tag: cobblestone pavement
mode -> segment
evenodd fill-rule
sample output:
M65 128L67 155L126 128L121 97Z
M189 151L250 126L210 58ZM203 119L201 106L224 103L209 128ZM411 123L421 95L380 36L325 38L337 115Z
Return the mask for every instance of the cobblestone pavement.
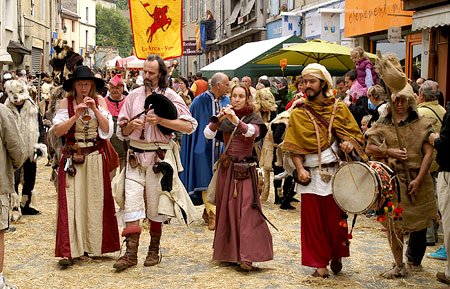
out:
M211 261L213 232L208 230L201 219L202 207L198 207L198 219L188 228L181 226L174 220L163 228L162 247L162 263L150 268L143 267L147 247L149 243L148 233L144 233L141 238L139 253L139 265L117 274L112 266L119 252L78 262L68 270L59 270L54 253L56 206L56 191L49 180L50 169L40 160L36 189L36 206L43 214L36 216L24 216L15 225L17 231L5 234L6 242L5 275L8 281L22 288L212 288L381 288L443 288L443 284L436 280L435 275L438 270L443 271L446 262L424 258L423 263L423 271L411 273L406 279L385 280L378 275L391 267L392 257L382 227L372 219L359 217L354 230L351 248L351 257L343 261L343 272L336 276L332 275L326 280L310 277L313 269L301 265L300 258L299 210L285 211L281 210L270 201L262 206L267 216L281 231L272 230L275 256L273 261L256 264L257 270L247 273L240 271L235 266L221 264ZM439 245L427 248L427 253L436 250Z

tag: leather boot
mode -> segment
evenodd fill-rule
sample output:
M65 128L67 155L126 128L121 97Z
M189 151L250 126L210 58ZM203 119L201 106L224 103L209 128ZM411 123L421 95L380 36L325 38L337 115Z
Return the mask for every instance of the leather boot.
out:
M149 266L153 266L159 263L160 263L161 260L159 256L160 243L161 233L158 233L150 231L151 241L150 240L150 245L148 250L148 254L144 263L144 266L149 267Z
M216 224L215 219L216 219L215 215L213 211L211 211L209 212L208 229L214 231L215 229Z
M113 267L119 271L124 270L137 264L137 257L141 228L137 226L132 226L134 227L129 227L125 228L122 234L126 239L126 251L124 255L117 260Z

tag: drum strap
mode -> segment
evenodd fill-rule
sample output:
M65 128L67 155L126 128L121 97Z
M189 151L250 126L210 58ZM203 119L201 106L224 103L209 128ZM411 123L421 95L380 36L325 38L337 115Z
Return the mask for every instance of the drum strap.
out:
M354 214L353 216L351 228L349 234L351 237L352 235L352 234L355 224L356 224L357 214Z
M328 140L330 147L331 145L333 136L336 135L335 129L332 126L337 108L337 105L340 99L336 99L330 120L330 122L328 122L320 115L310 107L304 104L301 106L305 108L307 112L311 113L324 127L328 129ZM369 160L368 156L364 153L364 148L360 146L358 142L357 142L353 140L351 141L358 155L362 158L365 163Z
M310 118L314 125L317 143L318 151L318 158L319 174L324 182L329 182L331 179L331 175L322 172L321 153L321 145L320 140L319 127L317 123L310 110L306 109L305 111ZM330 140L328 137L328 143L330 146L330 148L333 153L336 157L339 162L339 158L336 154L332 148L330 144Z

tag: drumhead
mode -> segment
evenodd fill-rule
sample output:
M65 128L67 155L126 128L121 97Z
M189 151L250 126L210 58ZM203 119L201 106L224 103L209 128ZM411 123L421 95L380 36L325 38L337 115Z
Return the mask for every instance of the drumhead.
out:
M372 207L378 196L378 187L380 182L378 177L369 166L361 162L351 162L343 165L338 168L332 179L332 186L333 196L338 206L343 210L349 213L355 214L359 214L367 212Z

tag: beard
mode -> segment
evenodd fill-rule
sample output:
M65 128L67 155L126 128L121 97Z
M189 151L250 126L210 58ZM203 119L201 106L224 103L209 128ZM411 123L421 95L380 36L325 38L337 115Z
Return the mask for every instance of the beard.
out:
M153 88L152 82L149 80L148 79L144 79L144 86L149 89L152 90Z
M321 90L315 91L313 89L309 88L307 89L306 89L305 93L307 97L308 100L311 101L312 101L318 97L316 96L319 96L321 92ZM307 92L313 92L312 96L310 93L309 93Z

